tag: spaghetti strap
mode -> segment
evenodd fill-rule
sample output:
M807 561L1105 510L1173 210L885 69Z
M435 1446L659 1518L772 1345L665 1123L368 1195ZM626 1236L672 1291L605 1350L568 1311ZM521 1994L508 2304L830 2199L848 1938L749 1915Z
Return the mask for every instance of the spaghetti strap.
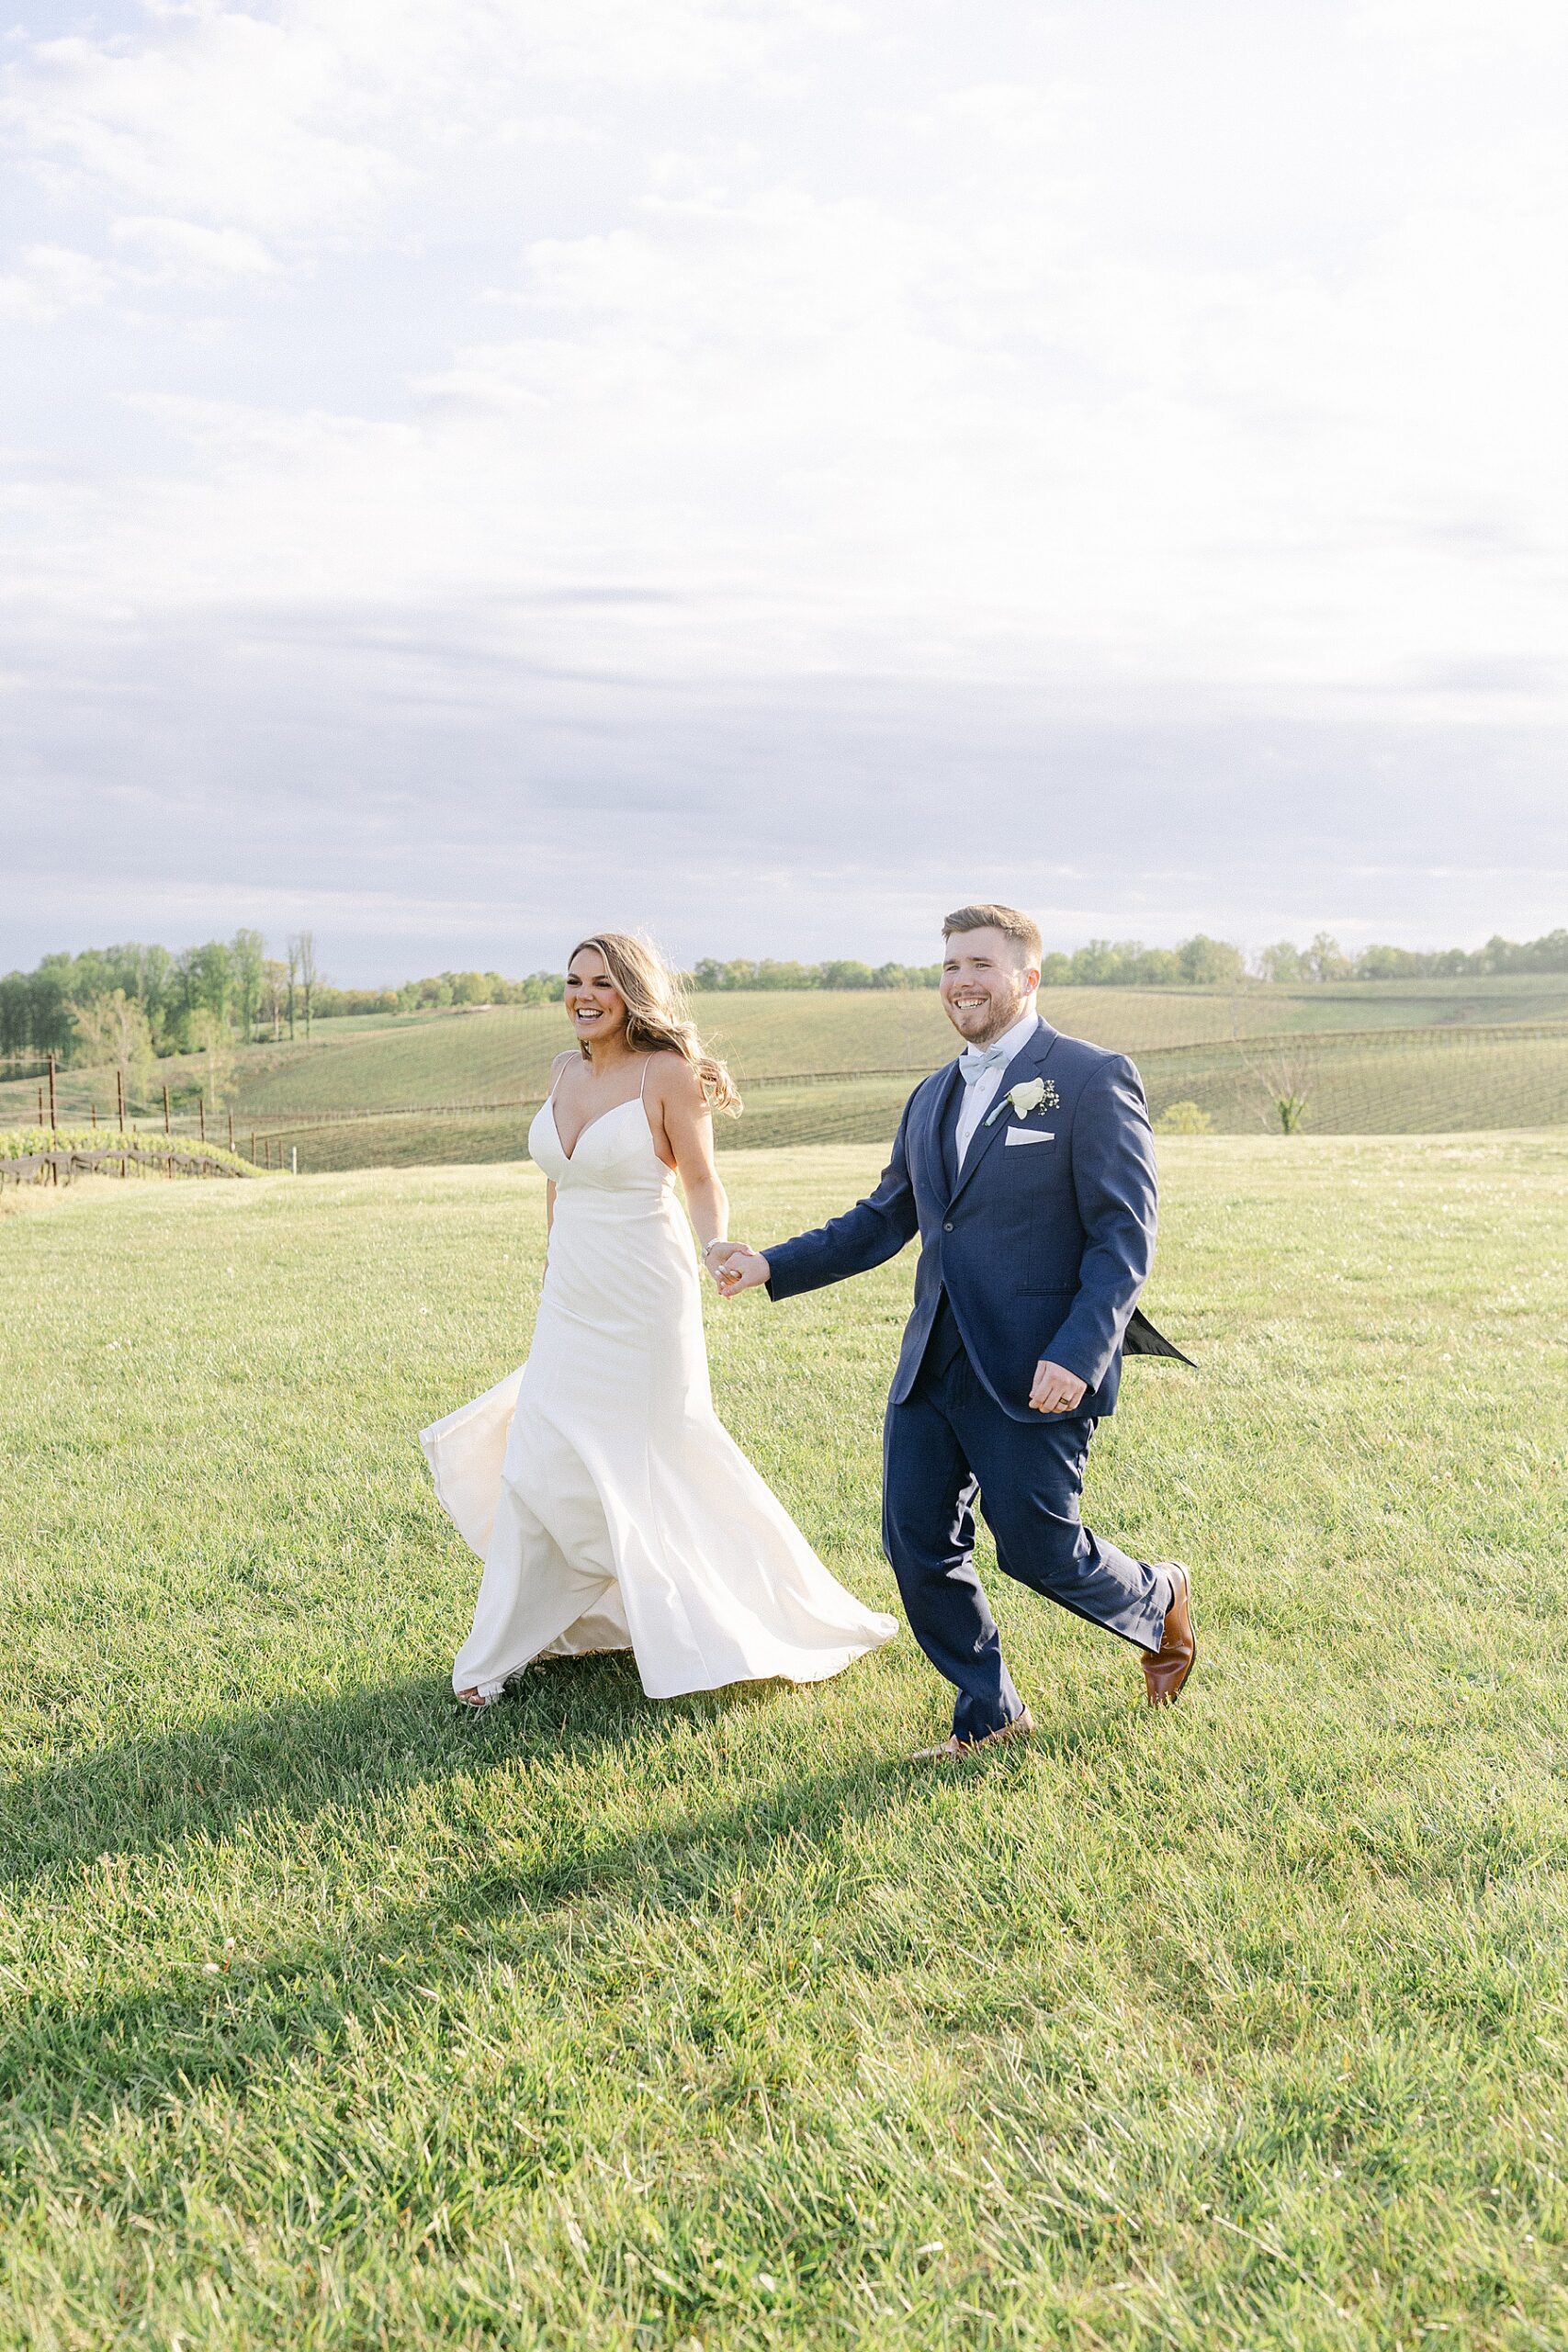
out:
M644 1057L644 1066L641 1081L639 1085L639 1101L645 1102L646 1094L646 1082L652 1058L652 1055L648 1055Z

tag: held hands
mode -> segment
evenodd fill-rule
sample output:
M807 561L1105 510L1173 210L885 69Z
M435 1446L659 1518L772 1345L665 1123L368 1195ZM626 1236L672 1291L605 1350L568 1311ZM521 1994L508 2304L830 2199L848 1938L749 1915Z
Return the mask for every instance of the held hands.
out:
M704 1253L704 1264L714 1277L723 1301L738 1296L746 1291L763 1286L772 1274L768 1260L761 1253L739 1243L714 1242Z
M1042 1361L1037 1365L1029 1399L1031 1408L1044 1413L1070 1413L1076 1410L1087 1392L1085 1382L1064 1367L1048 1361Z

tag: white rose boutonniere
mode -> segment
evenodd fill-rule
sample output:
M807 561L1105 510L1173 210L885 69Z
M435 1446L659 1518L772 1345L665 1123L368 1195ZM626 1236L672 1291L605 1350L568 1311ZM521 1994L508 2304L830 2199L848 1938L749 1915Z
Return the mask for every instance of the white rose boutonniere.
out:
M1022 1121L1036 1111L1060 1109L1060 1099L1053 1081L1037 1078L1020 1083L1010 1090L987 1117L986 1125L990 1126L1010 1105L1015 1117Z

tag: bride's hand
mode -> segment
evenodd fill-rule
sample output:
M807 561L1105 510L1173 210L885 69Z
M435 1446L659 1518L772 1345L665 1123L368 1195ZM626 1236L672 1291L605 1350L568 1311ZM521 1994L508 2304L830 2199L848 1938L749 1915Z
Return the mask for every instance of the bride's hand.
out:
M728 1244L728 1254L713 1271L722 1298L728 1299L765 1284L771 1277L771 1268L766 1256L744 1245Z
M722 1238L716 1238L704 1246L701 1251L701 1263L705 1271L712 1276L716 1284L720 1284L728 1260L733 1254L742 1254L745 1246Z

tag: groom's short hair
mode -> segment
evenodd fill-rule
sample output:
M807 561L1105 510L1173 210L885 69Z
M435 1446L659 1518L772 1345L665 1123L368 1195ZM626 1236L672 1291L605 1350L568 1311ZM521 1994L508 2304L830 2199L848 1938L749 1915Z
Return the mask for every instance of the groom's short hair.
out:
M1013 908L998 903L976 903L961 908L944 917L943 941L954 934L991 927L1017 944L1023 951L1024 965L1038 967L1043 946L1039 928L1029 916Z

